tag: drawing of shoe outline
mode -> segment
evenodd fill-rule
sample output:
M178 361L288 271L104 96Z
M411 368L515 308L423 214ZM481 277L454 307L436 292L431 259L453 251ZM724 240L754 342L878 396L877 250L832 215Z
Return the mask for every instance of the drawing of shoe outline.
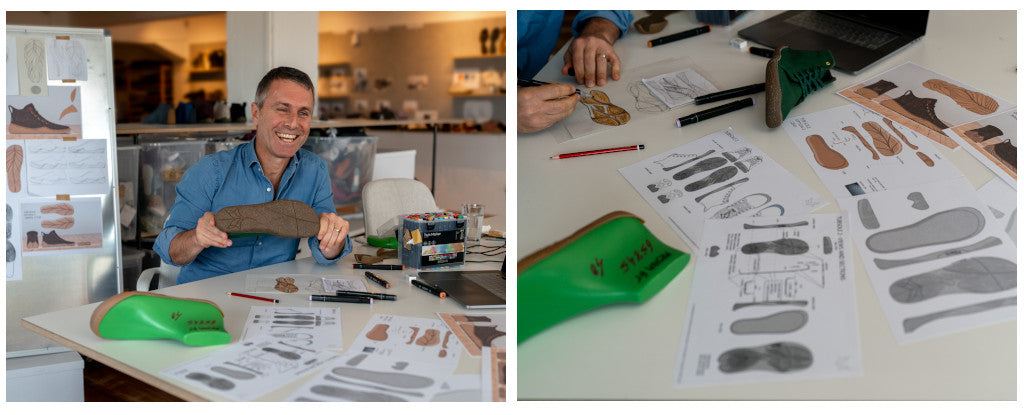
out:
M704 178L700 180L687 184L684 188L687 192L692 192L700 190L714 184L725 182L735 176L740 170L734 166L725 166L713 172Z
M1006 259L995 257L976 257L959 260L942 268L900 279L889 286L889 293L893 300L902 303L916 303L939 296L953 294L986 294L1009 290L1016 287L1016 264Z
M747 243L741 247L741 252L750 255L766 253L774 253L782 255L800 255L809 252L809 246L806 241L794 238L782 238L771 241L757 242Z
M738 216L748 211L765 205L772 200L770 195L763 193L755 193L746 196L740 199L715 213L711 218L718 219L726 219Z
M748 173L751 168L759 164L763 161L763 158L759 156L756 156L740 161L732 163L743 172Z
M629 113L625 110L611 103L609 97L603 92L599 90L590 90L590 97L583 97L580 102L584 104L589 110L591 119L595 122L600 124L614 126L625 125L630 119Z
M934 131L940 132L949 126L937 117L935 110L937 99L917 97L912 90L907 90L904 94L897 98L886 99L881 102L881 105L894 111L925 127Z
M1003 135L1003 131L992 125L987 125L985 126L965 131L963 136L977 143L985 141L992 138L998 137Z
M858 88L854 92L868 99L873 99L883 95L887 92L897 87L897 85L889 81L882 79L872 84Z
M725 352L718 358L719 370L725 373L735 373L750 370L763 370L781 372L806 369L813 363L813 356L810 350L800 344L793 342L776 342L757 347L737 348Z
M663 171L669 171L687 164L694 162L707 156L715 152L716 151L712 149L698 155L692 154L682 154L674 153L668 156L661 160L654 161L661 166ZM683 157L689 157L689 158L680 163L667 167L663 164L668 160L674 158L681 158Z
M678 172L672 176L673 179L679 181L687 179L699 173L716 169L725 165L729 161L722 157L713 157L701 161L692 166Z
M741 159L751 153L751 148L745 147L740 149L726 152L723 152L723 156L731 162L735 162Z

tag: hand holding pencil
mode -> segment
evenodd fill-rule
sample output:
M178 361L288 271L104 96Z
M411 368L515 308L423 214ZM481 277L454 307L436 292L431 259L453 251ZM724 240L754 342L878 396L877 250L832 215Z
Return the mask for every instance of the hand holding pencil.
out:
M517 88L517 131L521 133L528 133L542 130L567 117L573 112L580 98L573 86L566 84L547 84L545 85Z

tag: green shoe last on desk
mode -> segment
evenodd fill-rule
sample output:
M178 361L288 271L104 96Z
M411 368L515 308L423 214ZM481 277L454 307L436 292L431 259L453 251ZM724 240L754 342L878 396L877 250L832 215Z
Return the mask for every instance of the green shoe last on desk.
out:
M645 227L642 220L628 212L616 211L599 218L568 237L525 258L518 262L517 315L518 343L562 321L588 310L612 303L629 302L643 303L657 293L685 268L691 255L664 244Z
M94 311L90 320L90 329L100 337L108 339L174 339L191 346L206 346L230 343L231 336L223 329L224 316L220 308L210 301L180 298L146 292L128 291L111 297L99 304Z

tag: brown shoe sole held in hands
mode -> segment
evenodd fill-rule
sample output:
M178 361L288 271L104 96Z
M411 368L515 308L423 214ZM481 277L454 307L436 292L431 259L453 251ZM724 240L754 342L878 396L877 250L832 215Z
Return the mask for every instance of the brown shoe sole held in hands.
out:
M319 218L315 211L308 205L300 201L284 199L280 199L260 204L232 206L221 209L215 215L215 223L218 228L232 236L254 236L262 234L273 235L285 238L299 238L316 236L319 230Z

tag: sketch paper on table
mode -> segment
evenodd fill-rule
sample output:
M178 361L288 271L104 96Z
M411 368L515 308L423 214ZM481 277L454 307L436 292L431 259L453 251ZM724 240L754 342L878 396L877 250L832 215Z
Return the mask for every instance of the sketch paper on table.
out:
M17 70L19 86L17 90L20 96L48 96L48 88L46 76L46 64L45 43L42 37L16 36L16 46ZM8 105L11 105L11 95L8 95Z
M85 44L83 40L79 39L68 39L46 38L46 50L48 79L58 81L64 80L87 81L87 58Z
M383 402L430 401L441 391L446 379L451 376L451 371L435 365L421 365L420 362L407 360L399 356L391 356L357 352L351 352L340 356L333 365L322 371L293 393L286 401L336 401Z
M243 330L241 341L253 340L262 337L273 338L292 347L300 347L317 351L331 349L344 349L340 312L338 308L252 306Z
M861 370L852 251L849 241L849 217L838 214L812 214L769 218L757 217L707 221L697 262L678 356L675 386L697 386L861 375Z
M1016 245L1011 242L1001 224L994 220L992 213L975 195L975 190L966 178L917 185L910 189L896 189L838 200L841 209L851 214L852 236L895 338L900 345L1009 320L1016 318Z
M506 340L505 314L470 314L448 313L438 313L438 315L455 334L471 356L480 357L482 349L488 347L504 348Z
M359 280L342 280L336 279L329 282L323 276L308 274L246 274L245 293L283 293L301 295L334 295L336 290L327 291L328 287L338 286L347 288L338 288L360 291L366 291L366 286Z
M6 264L5 268L6 274L6 281L18 281L22 280L22 275L21 268L22 262L23 246L20 241L21 229L21 221L15 219L20 217L20 205L17 200L13 200L9 197L6 201Z
M110 190L107 160L107 141L100 139L77 140L69 141L53 139L44 139L40 140L25 140L25 156L27 191L32 196L51 196L61 194L78 195L101 194Z
M7 35L6 40L6 94L11 95L19 95L19 70L18 72L19 63L17 49L17 39L15 36Z
M1012 110L997 114L969 123L957 126L952 129L954 138L964 146L970 154L991 170L1009 185L1016 189L1017 138L1016 134L1017 118L1017 110Z
M8 139L64 139L70 137L77 139L82 139L82 109L81 88L77 86L48 86L49 93L41 96L7 95L6 132ZM50 123L44 127L40 127L35 120L19 123L14 121L16 112L18 120L42 119Z
M777 216L808 213L824 205L825 201L776 162L729 128L709 135L692 142L619 169L622 175L687 244L696 249L701 238L701 230L706 219L723 219L741 216Z
M482 401L501 402L507 402L506 371L507 353L505 347L485 347L483 351L481 364L482 396Z
M334 295L338 290L356 291L368 291L367 287L361 280L353 279L341 279L323 278L323 290L327 293Z
M60 201L49 198L35 198L21 199L20 214L17 218L20 222L21 232L17 235L22 245L23 255L31 256L57 254L65 254L72 250L78 253L99 251L103 244L101 198L97 197L77 197L66 201Z
M634 68L623 68L620 81L609 81L606 85L592 88L601 91L607 95L613 104L625 110L631 115L627 124L649 122L648 120L663 116L665 123L674 123L674 118L666 114L670 108L660 101L643 82L643 78L649 78L678 71L682 68L687 68L714 88L713 79L689 58L685 57L660 61ZM590 110L581 102L570 116L552 126L547 132L555 136L556 141L560 143L600 132L614 130L624 126L612 126L595 123L591 118ZM575 85L574 78L564 76L558 79L544 81L563 83ZM581 90L585 96L591 93L584 86Z
M688 68L683 70L642 79L643 84L663 103L670 108L675 108L693 102L695 97L719 91L718 89L694 70Z
M986 115L1015 108L1015 104L1001 99L989 93L980 91L958 81L912 63L908 62L838 92L842 96L894 121L910 128L940 144L954 149L959 145L951 138L950 127L976 121Z
M369 321L348 350L349 353L361 352L409 362L414 362L418 365L427 365L436 366L449 374L454 371L463 349L459 340L441 319L417 318L383 314L375 314Z
M786 120L783 127L802 154L835 198L839 198L897 188L909 187L920 183L962 177L962 173L937 150L934 144L914 131L855 104L850 104Z
M1017 242L1016 236L1017 232L1017 194L1016 189L996 177L977 190L977 195L983 204L987 205L995 220L995 221L1006 233L1009 238L1016 244Z
M291 382L340 357L337 353L314 351L300 347L294 347L272 338L262 338L234 343L197 358L160 371L161 375L240 401L249 401Z

